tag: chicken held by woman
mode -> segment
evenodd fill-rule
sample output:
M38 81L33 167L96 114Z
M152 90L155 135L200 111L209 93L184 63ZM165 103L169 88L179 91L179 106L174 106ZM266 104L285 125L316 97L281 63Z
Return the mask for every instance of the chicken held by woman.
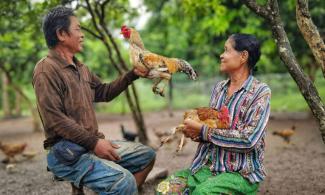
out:
M183 124L185 120L189 119L194 120L201 123L206 125L209 127L213 128L228 129L230 124L229 112L227 107L223 106L219 111L213 108L207 107L201 107L189 110L184 113L184 118L183 123L176 127L172 129L172 133L167 137L161 140L161 146L167 142L171 139L177 134L181 133L181 138L179 142L179 144L176 151L181 151L184 145L185 141L185 136L183 132L185 125Z

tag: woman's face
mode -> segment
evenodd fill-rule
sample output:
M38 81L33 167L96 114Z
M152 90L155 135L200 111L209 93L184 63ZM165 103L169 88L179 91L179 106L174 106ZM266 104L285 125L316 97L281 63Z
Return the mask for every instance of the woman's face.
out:
M242 52L236 51L233 46L234 44L233 40L230 38L229 37L225 44L224 48L224 52L220 55L221 64L220 65L220 71L224 73L230 73L235 71L242 67L243 63L243 59Z

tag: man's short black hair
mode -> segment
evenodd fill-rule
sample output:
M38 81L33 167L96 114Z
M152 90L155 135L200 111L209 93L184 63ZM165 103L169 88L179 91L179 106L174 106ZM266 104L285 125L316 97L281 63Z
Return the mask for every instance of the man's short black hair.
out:
M64 31L68 33L69 33L70 20L70 16L75 16L72 9L62 6L57 6L49 11L43 20L43 30L47 45L50 49L54 47L58 44L59 40L56 33L58 31Z

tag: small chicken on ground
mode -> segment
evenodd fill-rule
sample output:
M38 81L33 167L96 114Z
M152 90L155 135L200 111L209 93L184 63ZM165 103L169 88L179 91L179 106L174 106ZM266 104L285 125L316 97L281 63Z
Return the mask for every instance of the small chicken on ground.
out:
M275 135L279 136L283 138L285 142L289 144L291 140L291 137L295 134L295 130L296 128L294 124L291 128L287 129L279 130L280 131L275 131L274 130L273 135Z
M5 163L16 162L15 156L21 154L22 154L25 149L27 145L26 143L21 143L9 144L3 144L1 141L0 144L0 150L4 153L6 157L2 162Z
M127 141L131 141L134 142L138 136L138 134L136 133L130 132L128 129L127 131L122 123L120 126L120 127L123 138Z

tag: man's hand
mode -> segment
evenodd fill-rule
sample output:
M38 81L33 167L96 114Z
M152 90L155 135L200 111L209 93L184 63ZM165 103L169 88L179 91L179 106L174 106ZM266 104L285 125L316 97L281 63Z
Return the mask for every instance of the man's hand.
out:
M148 75L149 71L149 70L143 67L144 68L140 67L138 67L138 66L133 69L133 70L135 74L141 77L146 77Z
M120 146L117 145L110 142L110 141L103 139L99 139L95 147L94 152L98 157L112 161L116 161L120 160L120 158L115 151L116 148L117 150Z
M189 119L185 120L184 123L185 127L183 132L185 136L190 138L194 141L198 141L200 136L202 126L203 126L202 124L196 121Z

